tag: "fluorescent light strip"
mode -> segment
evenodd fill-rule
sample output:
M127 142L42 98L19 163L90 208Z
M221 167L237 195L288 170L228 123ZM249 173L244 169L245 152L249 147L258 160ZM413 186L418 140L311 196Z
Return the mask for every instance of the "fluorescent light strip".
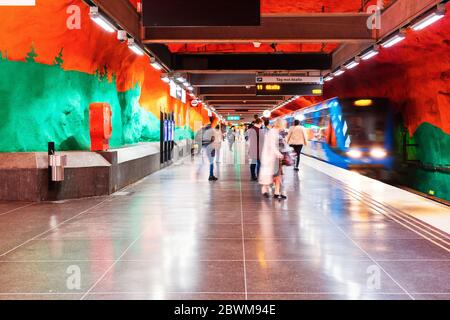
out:
M359 65L359 62L355 61L353 61L351 62L345 66L347 69L352 69Z
M343 70L339 70L335 72L334 75L335 76L337 77L345 73L345 71Z
M442 13L438 13L434 12L415 24L411 27L413 30L418 31L422 30L436 22L443 18L445 15Z
M380 52L376 50L372 50L362 55L361 58L363 60L368 60L378 55L379 53Z
M402 41L406 38L406 36L402 34L398 34L394 36L387 40L381 44L384 48L389 48L397 44Z
M128 46L130 50L131 50L138 55L143 56L145 53L143 49L137 45L134 41L134 39L129 39L128 42Z
M139 47L136 45L131 45L133 46L129 46L130 50L131 50L138 55L143 56L144 54L143 50Z
M325 79L324 77L324 81L328 82L334 79L334 77L330 75L331 76L327 76Z
M159 63L155 62L156 63L151 63L151 66L155 69L159 71L161 71L163 69L161 65Z
M98 25L106 31L110 33L112 33L116 31L116 30L111 23L99 14L95 14L91 15L91 20L92 20Z
M161 64L157 61L156 60L156 59L152 57L150 63L153 68L159 71L161 71L163 68Z

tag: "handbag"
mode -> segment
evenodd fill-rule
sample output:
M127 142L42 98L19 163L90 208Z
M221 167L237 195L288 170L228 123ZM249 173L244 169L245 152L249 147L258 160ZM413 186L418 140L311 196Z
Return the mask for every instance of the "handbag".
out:
M281 164L284 166L292 166L294 165L294 161L289 152L284 152L283 155L283 159L281 160Z

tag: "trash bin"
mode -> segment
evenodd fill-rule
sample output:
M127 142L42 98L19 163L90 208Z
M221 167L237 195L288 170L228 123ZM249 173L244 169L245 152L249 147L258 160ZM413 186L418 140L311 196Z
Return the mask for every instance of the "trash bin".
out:
M64 177L65 167L67 164L67 156L65 155L50 155L49 158L49 165L51 168L51 177L52 181L59 182L64 181Z
M91 147L91 151L105 151L109 150L110 144L110 139L112 136L112 113L111 106L106 103L92 103L89 108L90 116L90 127Z

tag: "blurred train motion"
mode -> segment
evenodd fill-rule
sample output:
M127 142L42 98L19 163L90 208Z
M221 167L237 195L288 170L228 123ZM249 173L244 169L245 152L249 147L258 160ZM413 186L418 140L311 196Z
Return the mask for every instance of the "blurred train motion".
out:
M303 153L343 168L357 171L367 174L374 174L379 178L389 178L389 173L394 167L394 127L393 118L389 104L389 100L380 98L348 99L333 98L310 107L296 111L283 117L288 123L288 127L292 126L295 119L299 120L304 128L309 145L303 149Z

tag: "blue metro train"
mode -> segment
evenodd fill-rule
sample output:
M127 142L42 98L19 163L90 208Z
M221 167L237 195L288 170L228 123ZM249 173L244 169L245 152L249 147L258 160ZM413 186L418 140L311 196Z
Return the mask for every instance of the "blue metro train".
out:
M317 158L342 168L360 171L391 171L394 164L393 152L394 148L394 131L393 116L389 104L389 100L380 98L347 99L333 98L310 107L296 111L283 117L291 127L295 119L300 120L305 132L309 145L302 150L304 154Z

